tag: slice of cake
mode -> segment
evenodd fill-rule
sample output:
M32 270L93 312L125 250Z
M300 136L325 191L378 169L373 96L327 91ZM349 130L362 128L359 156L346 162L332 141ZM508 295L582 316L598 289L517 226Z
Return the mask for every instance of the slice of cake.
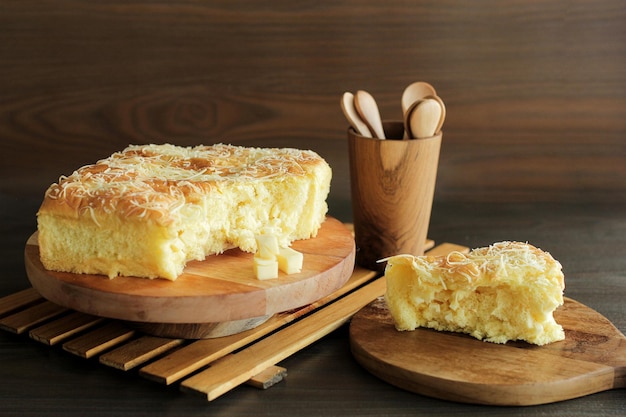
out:
M219 144L211 146L182 147L167 144L159 145L132 146L92 165L85 166L50 186L38 213L38 233L41 258L44 267L50 270L80 273L175 279L181 274L186 263L235 247L248 252L256 251L255 235L267 233L277 236L280 246L287 247L295 240L314 237L325 218L332 171L330 167L318 154L307 150L267 148L250 148Z
M443 331L463 332L481 340L503 344L509 340L521 340L540 345L564 339L564 331L553 317L554 310L563 303L564 278L561 265L548 253L528 244L516 242L500 242L487 247L475 249L468 254L453 252L444 257L400 255L389 258L385 273L387 284L385 299L398 330L413 330L418 327L425 327Z

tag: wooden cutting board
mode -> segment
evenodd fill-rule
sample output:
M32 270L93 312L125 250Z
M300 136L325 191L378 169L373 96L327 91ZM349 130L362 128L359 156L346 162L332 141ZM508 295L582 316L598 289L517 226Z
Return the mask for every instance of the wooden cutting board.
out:
M610 389L626 387L626 338L609 320L587 306L568 298L555 313L555 318L565 329L566 340L540 347L522 342L510 342L504 345L483 342L466 335L420 328L414 331L400 332L396 330L383 298L382 296L361 310L353 317L350 327L350 336L352 352L359 363L373 374L395 386L420 394L458 402L497 405L535 405L570 399Z
M350 277L354 267L355 245L351 231L342 223L328 216L315 238L293 242L292 248L305 254L302 273L286 275L281 272L278 279L260 281L256 279L253 269L253 254L234 249L217 256L209 256L203 261L190 262L176 281L127 277L117 277L113 279L99 275L76 274L50 271L45 269L40 261L36 233L28 240L25 250L25 262L27 274L32 285L43 297L59 305L97 316L144 323L218 323L268 317L275 313L289 310L309 304L339 289Z

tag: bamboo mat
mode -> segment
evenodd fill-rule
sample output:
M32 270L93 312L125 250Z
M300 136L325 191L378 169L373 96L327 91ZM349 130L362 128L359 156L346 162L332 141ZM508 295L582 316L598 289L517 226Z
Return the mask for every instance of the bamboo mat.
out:
M88 315L58 306L44 299L32 288L0 298L0 330L27 336L32 340L67 352L80 358L97 360L101 365L124 371L137 370L140 376L164 385L178 384L182 391L201 395L210 401L243 384L266 389L283 380L288 371L278 365L281 361L333 331L349 320L355 313L385 292L385 280L374 272L357 266L349 280L341 289L314 303L295 310L279 313L257 327L238 334L213 339L191 340L156 337L140 332L125 322ZM430 254L444 254L462 247L446 243L433 248L434 242L430 241Z

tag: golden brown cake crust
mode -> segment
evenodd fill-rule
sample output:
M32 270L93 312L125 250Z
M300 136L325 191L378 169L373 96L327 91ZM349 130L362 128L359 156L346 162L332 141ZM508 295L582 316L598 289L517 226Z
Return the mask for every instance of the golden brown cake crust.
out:
M218 144L210 146L182 147L171 145L133 145L91 165L86 165L67 177L63 176L47 190L40 211L75 218L88 213L97 223L98 215L115 213L126 219L151 219L163 224L171 223L173 215L179 207L198 198L212 188L231 181L251 181L267 179L280 175L300 176L305 175L307 168L326 163L320 156L311 151L288 148L252 148Z
M132 146L94 164L83 167L49 187L37 216L40 257L46 269L76 273L103 274L112 278L118 275L174 279L181 274L188 261L199 260L235 247L250 253L256 251L255 234L275 234L281 246L287 247L295 240L315 237L329 208L326 202L332 176L331 167L316 152L289 148L251 148L220 144L211 146L182 147L165 144Z
M472 250L469 254L454 251L444 256L426 256L413 258L412 262L416 263L418 269L425 271L432 271L437 270L445 276L447 286L473 287L516 278L514 275L507 273L507 270L517 268L528 268L539 271L549 270L554 268L561 269L560 263L553 258L551 254L527 243L511 241L503 241L484 247ZM560 287L564 290L564 278L562 274L555 274L554 278ZM526 279L542 275L526 275Z

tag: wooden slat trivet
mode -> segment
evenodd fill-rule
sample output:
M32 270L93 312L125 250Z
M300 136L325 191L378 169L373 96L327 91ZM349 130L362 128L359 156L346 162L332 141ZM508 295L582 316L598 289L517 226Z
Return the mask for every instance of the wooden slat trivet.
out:
M106 319L77 312L73 312L56 320L34 329L29 332L30 337L44 344L53 345L57 344L82 331L92 327L104 321Z
M149 379L168 385L176 381L222 357L256 340L339 297L371 280L375 276L374 272L357 267L348 281L342 288L310 305L293 311L276 314L264 323L251 330L229 336L195 341L160 360L150 364L140 370L140 374Z
M182 390L206 395L207 400L211 401L289 356L338 328L360 309L385 292L386 287L384 278L380 278L375 281L353 292L304 318L257 342L242 351L227 357L203 371L181 382Z
M282 367L274 365L264 370L260 373L251 377L246 383L246 384L254 387L260 389L267 389L279 382L283 380L287 375L287 370Z
M184 343L185 339L173 339L151 336L143 336L130 342L100 356L99 360L102 364L126 371L141 365L154 358Z
M245 383L246 385L254 387L260 389L267 389L276 384L280 382L287 376L287 372L286 368L275 365L269 367L257 374L249 378ZM231 356L233 354L229 354L211 363L211 367Z
M7 296L0 299L0 316L3 316L33 304L38 301L43 301L43 299L39 293L33 288L29 288Z
M437 256L446 255L454 251L465 253L470 252L468 247L452 243L443 243L426 252L426 254L432 256Z
M385 278L379 278L373 282L349 294L342 298L241 351L235 354L229 355L214 363L207 369L181 382L181 390L206 395L207 400L211 401L253 377L272 367L277 363L336 329L344 323L354 314L374 299L384 294L386 287ZM467 252L468 247L452 244L443 244L427 252L433 256L446 254L454 250Z
M46 301L32 288L5 297L0 299L0 318L0 327L13 333L23 333L29 329L33 339L52 346L64 340L63 349L83 358L90 358L100 355L100 363L125 371L147 364L139 373L150 379L166 384L181 380L196 371L201 371L181 383L181 390L201 393L210 400L243 383L259 388L265 389L284 379L287 370L275 364L328 333L349 319L368 298L375 299L384 289L380 288L381 278L372 282L377 274L357 266L345 286L336 292L310 305L276 315L262 325L241 334L222 338L191 341L154 337L141 334L120 322L108 319L101 319L107 324L76 336L87 328L101 323L89 324L89 316L76 312L65 315L68 310ZM446 254L453 250L467 251L467 247L444 243L427 252L432 255ZM222 375L218 370L227 368L230 373ZM434 241L428 240L427 248L434 247ZM232 374L240 371L240 375L233 379ZM220 378L213 379L218 373Z
M93 357L133 337L135 331L129 328L122 323L117 321L111 321L103 326L93 330L75 339L69 341L63 344L63 349L80 357L88 359Z
M26 309L0 319L0 328L16 334L21 334L38 325L54 317L69 311L70 310L52 303L47 300Z

